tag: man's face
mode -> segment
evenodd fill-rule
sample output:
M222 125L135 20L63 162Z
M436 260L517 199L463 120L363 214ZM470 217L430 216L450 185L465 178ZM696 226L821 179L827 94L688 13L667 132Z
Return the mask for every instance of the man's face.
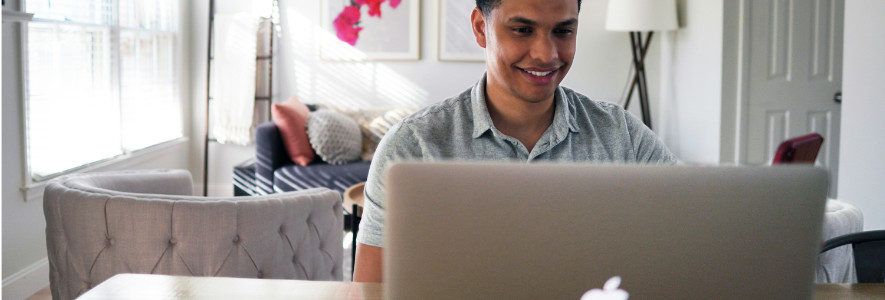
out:
M487 60L487 92L490 97L505 97L535 103L553 99L554 92L569 70L575 54L578 19L578 5L576 0L502 0L500 5L486 17L476 8L473 14L473 26L479 45L486 48Z

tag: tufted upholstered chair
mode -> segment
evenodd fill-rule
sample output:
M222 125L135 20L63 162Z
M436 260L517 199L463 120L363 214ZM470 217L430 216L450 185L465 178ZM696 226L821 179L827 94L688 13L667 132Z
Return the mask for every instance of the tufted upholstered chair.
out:
M51 289L53 300L73 299L112 276L121 273L142 273L193 276L210 276L318 280L342 280L343 241L343 220L340 193L323 188L253 197L192 197L192 177L185 170L144 170L80 174L54 179L47 184L44 194L44 208Z

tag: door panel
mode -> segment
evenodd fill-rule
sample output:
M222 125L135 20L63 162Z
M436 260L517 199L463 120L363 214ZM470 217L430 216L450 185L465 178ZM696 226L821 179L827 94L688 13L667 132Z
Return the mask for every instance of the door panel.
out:
M841 87L842 20L844 0L751 0L749 11L749 82L745 150L747 164L768 164L778 144L785 139L813 132L821 133L825 139L817 163L831 171L831 197L835 189L838 160L840 105L832 100Z

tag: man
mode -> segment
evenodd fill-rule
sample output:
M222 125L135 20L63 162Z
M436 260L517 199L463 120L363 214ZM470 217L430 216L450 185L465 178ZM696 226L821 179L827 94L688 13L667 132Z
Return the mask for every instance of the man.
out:
M575 54L580 0L478 0L471 17L473 30L478 44L486 49L486 75L471 89L457 96L421 110L396 125L385 135L374 156L365 190L366 204L358 238L354 281L381 282L381 266L385 194L384 190L383 173L393 162L401 160L506 160L526 162L552 160L636 163L675 163L676 159L648 128L621 108L610 104L592 101L568 89L559 86L569 69Z

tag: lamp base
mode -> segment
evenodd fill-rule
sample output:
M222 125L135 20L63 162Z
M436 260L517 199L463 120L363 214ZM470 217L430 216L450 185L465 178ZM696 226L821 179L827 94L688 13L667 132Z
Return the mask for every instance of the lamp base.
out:
M633 64L635 72L630 87L624 107L628 109L634 90L638 89L639 97L639 103L642 115L642 119L644 124L651 129L652 125L646 78L645 74L644 61L647 50L654 32L648 32L644 39L642 33L637 31L631 31L630 36L633 60Z

